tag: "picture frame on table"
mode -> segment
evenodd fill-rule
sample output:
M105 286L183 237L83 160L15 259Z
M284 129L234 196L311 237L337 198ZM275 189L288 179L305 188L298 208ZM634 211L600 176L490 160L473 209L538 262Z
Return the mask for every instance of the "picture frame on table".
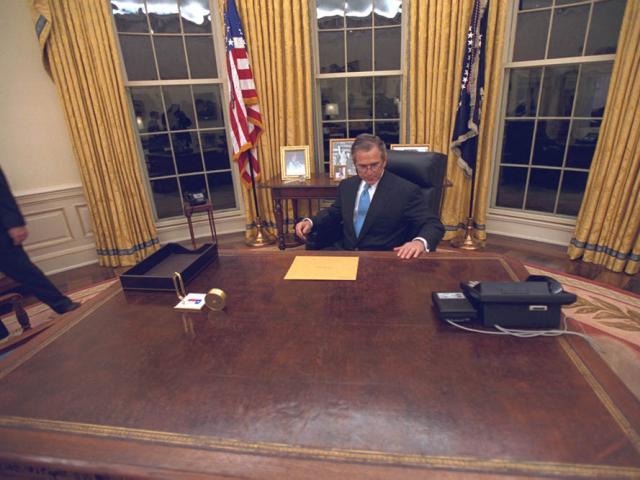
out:
M356 138L339 138L337 139L330 139L330 177L337 180L342 180L348 177L356 175L356 169L352 159L351 158L351 147Z
M302 179L300 178L309 179L311 175L309 152L309 145L304 146L281 146L281 174L282 180Z
M409 151L426 152L430 152L431 148L429 144L391 144L389 148L390 150Z

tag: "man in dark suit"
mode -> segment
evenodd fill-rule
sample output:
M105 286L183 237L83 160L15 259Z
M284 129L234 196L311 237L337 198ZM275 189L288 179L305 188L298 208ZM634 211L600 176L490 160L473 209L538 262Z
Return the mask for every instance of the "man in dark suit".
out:
M348 178L340 183L336 200L330 207L311 219L304 219L296 225L296 234L305 241L311 230L318 230L342 228L342 236L339 246L347 250L393 250L397 252L398 257L406 259L420 256L423 252L434 251L444 234L444 228L438 217L432 214L424 199L423 193L418 186L386 170L386 146L379 137L363 133L357 137L352 146L351 154L358 176Z
M28 235L24 219L11 192L10 188L1 168L0 169L0 271L26 287L41 301L58 313L62 314L79 307L80 305L61 293L36 265L32 263L22 246Z

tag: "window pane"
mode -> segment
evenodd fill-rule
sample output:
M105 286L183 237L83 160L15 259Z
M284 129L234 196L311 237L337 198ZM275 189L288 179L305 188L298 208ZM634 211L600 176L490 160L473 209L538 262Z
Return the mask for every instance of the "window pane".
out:
M520 3L520 10L526 10L539 8L548 7L552 5L552 0L520 0L519 5Z
M160 219L178 216L183 214L182 201L181 201L176 178L167 178L169 179L151 180L151 186L152 194L158 217Z
M583 48L585 40L585 35L589 14L590 5L582 5L578 7L555 9L554 12L553 24L549 49L548 58L555 58L582 55Z
M344 18L345 0L316 0L316 4L317 6L316 11L319 29L344 28Z
M372 70L372 29L366 29L362 30L347 30L347 66L349 72L364 71L368 71Z
M379 26L384 25L401 25L402 5L402 0L375 0L374 19L375 25Z
M161 121L163 109L160 90L158 87L143 87L139 88L131 88L130 91L137 125L139 133L162 131L166 130L166 126Z
M536 169L531 169L525 209L548 212L554 212L555 200L559 182L560 170Z
M198 120L198 128L224 127L224 121L222 107L222 102L220 96L220 85L193 85L193 90Z
M111 0L112 11L115 21L116 27L118 32L148 32L148 28L147 19L145 13L144 0Z
M190 175L186 176L179 176L180 185L182 190L183 199L187 193L191 193L202 192L207 193L207 188L205 180L205 175ZM208 193L206 197L209 197Z
M368 27L372 26L372 22L373 0L348 0L346 3L346 24L347 28L356 27Z
M168 134L156 134L141 136L141 141L147 169L149 177L155 177L166 176L175 174L175 170L169 140Z
M346 83L346 79L321 79L318 83L320 89L321 99L322 116L323 120L335 120L344 119L346 114L345 93Z
M215 210L231 209L236 208L236 205L231 172L223 172L221 173L208 174L207 177L209 188L212 193L212 203Z
M156 80L157 78L150 38L148 35L119 35L120 42L125 69L127 74L128 80Z
M348 138L347 131L346 122L330 122L332 123L327 122L322 124L323 132L323 140L324 162L329 162L330 146L330 139ZM328 169L325 171L329 171Z
M578 69L577 65L566 66L546 67L544 75L543 88L540 110L540 116L570 116L575 93Z
M513 56L513 61L531 60L544 58L548 30L549 26L550 10L536 12L524 13L518 14L516 35Z
M191 97L190 86L171 86L162 88L168 115L168 122L170 130L183 130L195 125L194 118L194 112Z
M147 5L151 27L154 33L179 33L180 31L178 8L176 0L147 0Z
M496 206L521 209L523 204L526 180L527 176L527 168L507 167L501 167L496 202Z
M400 97L401 77L378 77L374 78L375 88L375 118L400 118L400 107L401 101Z
M375 134L381 138L386 144L387 148L392 144L396 144L401 142L399 140L400 136L400 121L391 122L387 121L382 122L378 121L375 124Z
M349 127L349 137L354 138L363 133L369 133L369 134L373 133L373 121L355 121L353 122L349 122L348 129Z
M348 97L349 119L369 119L373 117L373 96L372 87L373 77L365 77L361 78L348 78Z
M321 73L345 72L344 43L344 31L328 31L326 32L318 32L319 67Z
M209 0L180 0L180 11L182 18L182 22L185 33L207 33L211 32L211 15L209 5Z
M591 163L598 139L601 122L600 120L574 120L572 126L572 130L570 135L566 166L574 168L582 168L586 169L590 168Z
M569 120L547 120L538 122L534 152L532 164L539 165L562 166L569 125Z
M178 173L184 173L199 172L203 171L203 165L198 140L197 132L181 132L172 134L172 139Z
M615 53L625 7L625 0L613 0L609 1L594 3L593 10L589 31L586 53L588 55L610 54Z
M534 121L506 120L505 124L502 154L502 163L517 164L528 164L530 157L534 126Z
M162 79L187 79L188 77L183 42L181 36L153 36L154 40L156 55L160 77Z
M605 105L607 97L612 67L612 63L608 62L602 63L584 64L581 69L580 80L575 111L574 115L581 117L602 117L604 114Z
M577 216L582 200L588 176L587 172L583 172L565 171L563 177L562 185L558 203L557 212L559 214Z
M204 131L200 133L203 154L205 163L205 167L207 171L214 170L222 170L230 168L229 161L229 157L227 145L226 134L224 130L217 130L215 131Z
M509 85L507 109L506 116L535 116L540 86L542 68L528 68L511 70Z
M401 29L399 28L391 28L375 29L375 70L399 70L401 66Z
M213 43L211 35L203 36L185 36L185 40L189 62L191 78L217 78L217 73Z

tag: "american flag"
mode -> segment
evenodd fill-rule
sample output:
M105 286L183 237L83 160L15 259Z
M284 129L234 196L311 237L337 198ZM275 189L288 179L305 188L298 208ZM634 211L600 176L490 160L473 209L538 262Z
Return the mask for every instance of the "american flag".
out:
M235 0L227 0L224 15L226 31L226 61L230 92L230 101L229 106L233 157L238 163L242 179L251 185L252 181L249 165L251 164L255 176L259 175L260 169L257 157L256 143L262 131L262 120L258 103L258 99L239 14L236 7Z
M472 176L476 166L477 147L482 101L484 93L484 76L485 50L484 39L487 27L487 13L489 0L475 0L470 23L466 38L466 47L463 67L459 101L452 139L451 149L458 158L458 163L468 176Z

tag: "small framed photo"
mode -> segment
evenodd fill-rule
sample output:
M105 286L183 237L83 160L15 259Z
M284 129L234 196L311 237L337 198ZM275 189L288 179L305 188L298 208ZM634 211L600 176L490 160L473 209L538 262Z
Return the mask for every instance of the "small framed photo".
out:
M298 179L302 178L306 179L310 179L310 170L309 147L308 145L306 146L281 146L281 170L282 180Z
M431 148L429 144L390 144L390 150L416 151L419 152L430 152Z
M351 157L351 147L356 138L345 138L343 139L330 139L330 177L339 180L356 175L356 169Z

